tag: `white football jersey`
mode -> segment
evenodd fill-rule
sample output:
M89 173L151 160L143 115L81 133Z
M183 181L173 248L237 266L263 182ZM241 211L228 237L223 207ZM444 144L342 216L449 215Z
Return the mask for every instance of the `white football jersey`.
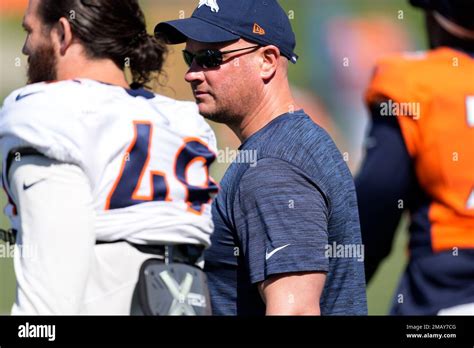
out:
M217 184L209 177L209 167L216 157L216 142L214 133L198 112L197 106L191 102L181 102L142 90L130 90L90 80L81 79L51 83L41 83L28 86L14 92L5 100L0 116L0 142L3 159L3 178L5 189L9 193L6 169L7 156L22 148L32 148L49 158L79 166L90 181L96 215L96 240L101 241L127 240L139 244L158 242L200 244L208 245L213 228L210 205L212 197L217 193ZM19 221L12 201L6 210L14 228L19 228ZM13 160L22 160L14 155Z

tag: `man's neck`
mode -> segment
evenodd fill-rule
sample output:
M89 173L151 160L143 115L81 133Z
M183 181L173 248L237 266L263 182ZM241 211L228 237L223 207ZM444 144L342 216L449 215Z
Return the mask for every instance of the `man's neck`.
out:
M58 67L58 80L81 79L79 78L94 80L101 82L126 88L131 88L126 80L124 72L121 70L110 60L102 59L104 60L89 60L77 61L73 64L65 64L62 66Z
M282 115L297 110L297 107L288 86L288 88L284 88L279 91L281 93L272 93L270 92L264 95L261 102L255 107L251 113L244 117L241 123L235 126L230 127L243 143L254 134L262 129L272 121Z

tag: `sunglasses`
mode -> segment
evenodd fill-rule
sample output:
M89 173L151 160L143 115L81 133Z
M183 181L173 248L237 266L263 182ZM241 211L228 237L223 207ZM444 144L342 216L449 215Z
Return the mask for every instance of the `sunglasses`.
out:
M259 44L255 46L249 47L234 50L224 51L220 51L216 49L208 49L202 50L194 54L186 50L183 50L183 56L186 63L190 68L194 60L200 68L216 68L224 63L223 56L225 54L237 52L260 47Z

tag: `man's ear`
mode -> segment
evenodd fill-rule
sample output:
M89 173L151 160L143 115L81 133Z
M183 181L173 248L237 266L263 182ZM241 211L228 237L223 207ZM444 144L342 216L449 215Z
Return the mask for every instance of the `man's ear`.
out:
M262 64L261 65L261 71L260 73L263 80L267 81L273 77L278 67L280 56L280 51L276 46L270 45L262 48L261 49Z
M59 20L54 31L53 30L53 35L57 35L57 37L52 39L58 40L57 41L59 45L60 55L64 55L72 43L73 38L71 25L67 19L63 17L59 19Z

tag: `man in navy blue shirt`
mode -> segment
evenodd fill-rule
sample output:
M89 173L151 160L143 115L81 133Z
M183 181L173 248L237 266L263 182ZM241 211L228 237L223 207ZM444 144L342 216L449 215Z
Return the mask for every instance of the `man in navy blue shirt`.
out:
M156 35L164 37L172 44L186 42L184 57L190 68L185 77L192 87L201 114L211 120L227 124L241 140L240 155L230 167L221 183L222 189L213 206L215 230L211 247L206 253L206 271L208 275L214 313L220 315L363 315L367 313L363 256L355 190L351 174L329 135L296 106L290 91L287 74L289 62L296 63L298 57L294 52L296 43L289 19L276 0L221 0L217 1L201 1L191 18L161 23L156 28ZM257 161L244 161L250 157Z

